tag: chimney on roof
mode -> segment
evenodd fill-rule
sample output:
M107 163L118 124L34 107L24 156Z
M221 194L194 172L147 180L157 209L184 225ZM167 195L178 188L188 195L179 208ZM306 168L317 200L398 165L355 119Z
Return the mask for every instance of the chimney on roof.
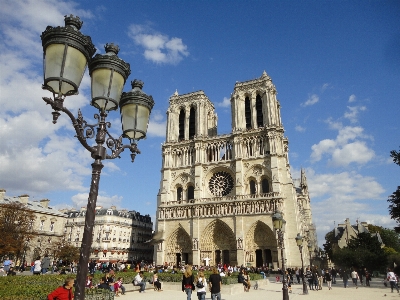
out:
M26 204L28 203L29 199L29 195L25 194L23 195L22 195L18 197L21 202L21 203Z
M116 210L116 206L111 206L112 211L113 210Z
M48 205L50 201L49 199L44 199L40 200L40 204L45 208L48 208Z
M368 222L361 222L361 225L365 227L368 227Z
M81 211L86 211L88 209L85 207L81 207Z
M4 200L4 198L6 191L5 189L0 189L0 200Z

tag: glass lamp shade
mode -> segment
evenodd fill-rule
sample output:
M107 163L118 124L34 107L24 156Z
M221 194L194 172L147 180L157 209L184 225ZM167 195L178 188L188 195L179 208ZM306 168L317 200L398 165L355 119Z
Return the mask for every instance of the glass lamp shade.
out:
M98 54L93 58L89 65L89 71L91 78L92 105L100 110L108 111L117 109L121 96L122 90L127 78L130 74L130 65L118 57L119 47L113 44L108 44L105 46L106 54L102 55Z
M303 241L303 237L299 234L301 233L298 233L295 239L298 246L301 246Z
M145 138L149 121L150 114L154 103L152 96L145 94L142 90L143 82L135 79L135 80L131 82L132 86L132 91L122 94L120 105L123 136L132 140L137 140Z
M54 27L48 26L41 36L44 54L44 81L43 88L61 96L65 96L77 94L84 73L87 65L87 62L95 52L95 48L91 41L90 37L83 35L79 30L83 24L78 17L71 16L65 16L65 27Z
M283 219L282 215L278 212L277 212L272 216L273 224L273 228L277 230L282 229L283 223Z

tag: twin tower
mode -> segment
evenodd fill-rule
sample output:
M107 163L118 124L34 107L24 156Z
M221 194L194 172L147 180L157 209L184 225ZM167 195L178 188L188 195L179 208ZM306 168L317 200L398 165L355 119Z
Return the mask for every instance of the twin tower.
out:
M288 267L301 266L300 252L296 244L295 238L298 232L316 247L315 228L312 223L310 201L305 174L302 170L300 185L295 187L291 176L288 155L288 140L284 136L284 130L281 119L279 102L276 97L276 89L268 75L264 72L260 78L248 81L236 83L231 98L232 133L225 135L217 135L217 117L214 106L203 91L180 95L176 92L170 97L167 119L166 141L162 147L162 163L160 189L157 198L156 230L160 238L155 246L154 257L156 264L178 265L183 263L197 265L215 265L219 263L234 265L281 267L281 259L276 236L273 228L272 215L278 210L286 221L284 254ZM308 262L307 246L303 248L304 261Z

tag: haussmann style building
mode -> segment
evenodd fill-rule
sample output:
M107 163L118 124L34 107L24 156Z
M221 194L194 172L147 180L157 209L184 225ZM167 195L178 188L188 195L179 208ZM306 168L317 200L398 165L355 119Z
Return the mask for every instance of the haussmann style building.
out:
M267 266L276 268L281 266L281 256L276 234L273 228L272 215L277 211L281 212L286 223L284 243L284 254L288 267L301 265L300 252L295 240L297 232L306 237L316 247L315 228L313 224L306 176L303 169L299 185L295 186L291 176L288 155L288 140L284 135L284 129L281 120L281 108L276 96L276 89L268 75L264 72L260 78L235 84L231 99L232 133L225 135L217 135L217 117L213 104L202 90L181 95L176 92L170 97L167 118L166 141L162 146L162 163L160 188L157 200L156 233L158 237L154 250L154 259L157 264L177 265L183 263L198 265L224 263L235 265ZM308 265L308 249L304 247L304 264Z

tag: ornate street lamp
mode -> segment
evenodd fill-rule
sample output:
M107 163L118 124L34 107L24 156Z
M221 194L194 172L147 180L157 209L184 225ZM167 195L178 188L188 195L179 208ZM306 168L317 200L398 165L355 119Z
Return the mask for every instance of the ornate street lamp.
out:
M304 295L308 294L308 292L307 285L305 281L304 270L303 252L303 237L298 233L295 239L300 251L302 267L302 277L303 289L303 293Z
M283 218L281 213L279 212L274 212L276 213L272 216L273 225L274 229L277 231L278 238L278 242L281 249L282 268L283 276L283 282L282 280L283 288L282 287L283 294L283 300L289 300L288 287L285 274L286 270L285 266L284 251L284 234L286 222Z
M85 281L88 271L87 267L89 260L95 215L95 210L99 186L100 174L103 167L102 160L117 158L126 149L130 149L132 162L140 152L135 141L145 138L151 110L154 104L153 98L142 92L143 82L136 80L132 82L133 92L121 93L130 72L130 65L118 57L119 47L111 43L105 46L106 54L93 56L96 50L89 36L85 36L79 31L83 23L78 17L65 16L65 27L56 27L48 26L41 36L44 55L44 82L42 88L52 92L53 98L43 97L43 100L53 108L53 123L57 122L61 111L69 116L75 129L76 136L80 142L90 153L94 161L92 165L92 177L85 219L85 224L76 281L75 300L83 300L85 295ZM98 109L99 113L94 115L98 124L90 125L84 119L79 109L77 119L64 105L64 100L68 96L77 94L84 73L88 64L91 78L91 92L92 98L91 105ZM121 110L122 127L123 133L119 138L113 138L106 128L111 127L111 122L106 122L107 112L118 109L118 105ZM129 145L122 144L123 138L129 138ZM96 143L94 146L88 143L88 139L94 139Z

